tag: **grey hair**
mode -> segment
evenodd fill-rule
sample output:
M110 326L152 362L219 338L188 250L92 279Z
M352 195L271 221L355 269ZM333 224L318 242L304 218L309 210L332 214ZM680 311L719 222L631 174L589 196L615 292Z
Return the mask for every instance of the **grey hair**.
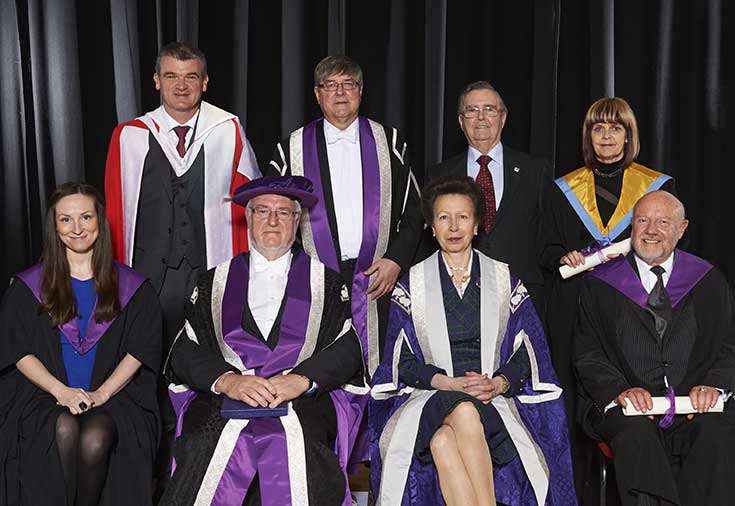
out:
M460 115L464 112L464 102L467 95L471 92L477 90L488 90L496 93L499 99L502 112L508 113L508 110L499 92L487 81L483 80L473 82L465 86L465 87L460 94L458 99L457 114Z
M359 64L346 55L330 55L321 60L317 65L314 71L314 85L315 87L322 83L328 76L343 74L354 77L361 87L364 83L362 70Z

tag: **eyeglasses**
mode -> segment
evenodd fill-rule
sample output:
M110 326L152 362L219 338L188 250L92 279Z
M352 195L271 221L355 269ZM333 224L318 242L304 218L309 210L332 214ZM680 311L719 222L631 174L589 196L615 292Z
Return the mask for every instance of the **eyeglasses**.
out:
M344 91L352 91L360 86L360 82L352 80L342 81L344 82L338 82L330 80L323 83L318 84L317 86L325 91L330 92L336 92L340 86L341 86Z
M467 119L473 119L479 116L481 110L487 116L492 117L496 117L500 114L501 110L494 106L490 105L486 105L481 107L473 106L469 106L462 112L462 116Z
M300 213L287 208L280 208L272 209L266 206L257 206L253 207L248 207L248 208L256 219L261 220L267 220L273 212L276 216L279 221L291 221Z

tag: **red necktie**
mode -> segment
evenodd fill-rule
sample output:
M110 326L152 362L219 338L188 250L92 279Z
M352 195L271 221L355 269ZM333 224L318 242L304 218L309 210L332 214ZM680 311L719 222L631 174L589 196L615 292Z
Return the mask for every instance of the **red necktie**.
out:
M496 212L496 206L493 179L488 167L489 164L492 159L487 155L482 155L477 158L477 162L480 166L479 172L476 178L476 181L483 191L485 196L486 211L483 226L484 231L488 232L494 219Z
M177 151L182 159L185 155L186 151L186 135L190 126L178 126L173 128L174 131L178 137Z

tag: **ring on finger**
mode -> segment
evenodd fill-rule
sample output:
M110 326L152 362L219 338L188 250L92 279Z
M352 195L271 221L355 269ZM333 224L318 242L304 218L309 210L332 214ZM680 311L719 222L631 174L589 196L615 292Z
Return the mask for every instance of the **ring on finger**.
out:
M706 392L707 390L707 388L703 386L699 388L699 391L702 392Z

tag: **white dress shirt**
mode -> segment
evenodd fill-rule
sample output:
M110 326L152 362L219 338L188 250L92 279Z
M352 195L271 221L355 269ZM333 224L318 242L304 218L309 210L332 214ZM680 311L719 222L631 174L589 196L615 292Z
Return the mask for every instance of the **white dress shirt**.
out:
M174 130L175 127L180 126L189 126L185 138L185 145L187 149L190 145L198 117L198 112L191 117L186 123L180 124L168 114L162 106L161 107L165 124L159 125L162 131L167 133L166 138L170 141L173 148L176 149L179 141L179 137Z
M488 166L490 172L493 180L493 184L495 195L496 211L499 207L502 199L504 187L503 150L502 143L498 143L495 147L492 148L488 154L492 159ZM467 163L467 175L475 181L479 173L480 166L477 160L480 156L484 154L472 146L468 146Z
M252 247L249 258L248 305L255 321L263 337L267 340L279 311L285 291L292 258L291 250L276 260L270 261Z
M285 291L292 258L291 250L276 260L270 261L256 250L251 247L249 259L248 305L255 321L263 337L267 340L279 311ZM222 392L216 391L215 386L222 377L227 374L235 374L231 371L228 371L217 378L210 387L211 392L218 395Z
M634 256L642 284L647 293L650 293L653 289L657 281L657 276L650 269L652 267L636 255ZM667 260L659 265L666 271L662 275L664 286L667 286L670 275L673 266L674 254L673 252Z
M362 241L363 229L363 180L361 154L359 139L359 123L356 118L346 129L340 130L325 120L324 129L332 190L334 209L337 225L341 255L341 260L354 259L358 257Z

